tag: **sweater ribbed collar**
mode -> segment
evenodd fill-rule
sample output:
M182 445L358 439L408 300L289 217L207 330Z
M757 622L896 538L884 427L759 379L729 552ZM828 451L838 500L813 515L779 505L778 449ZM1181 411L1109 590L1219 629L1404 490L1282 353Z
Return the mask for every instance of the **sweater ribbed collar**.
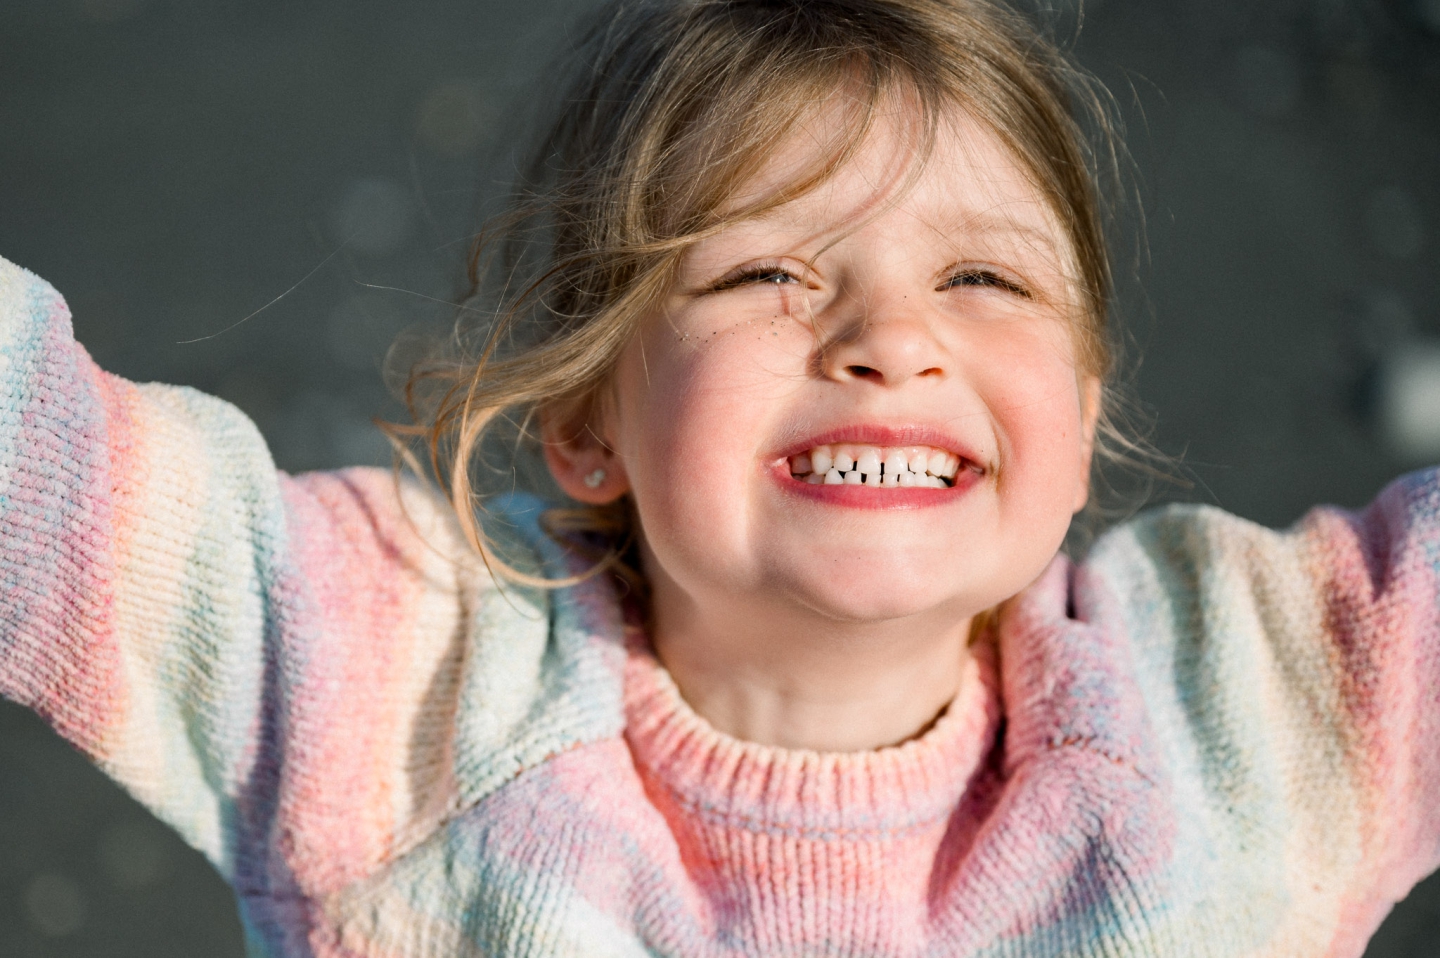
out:
M625 682L626 734L634 758L648 780L663 787L680 809L711 826L811 839L890 840L911 831L930 829L953 813L970 780L994 747L1001 713L992 647L978 644L965 664L960 691L932 726L920 736L898 745L865 752L835 753L777 748L739 740L717 730L692 710L643 637L631 633Z

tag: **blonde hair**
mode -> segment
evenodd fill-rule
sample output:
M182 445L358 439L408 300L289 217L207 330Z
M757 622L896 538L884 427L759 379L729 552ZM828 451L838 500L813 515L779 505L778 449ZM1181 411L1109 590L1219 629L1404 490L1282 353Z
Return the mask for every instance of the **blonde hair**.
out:
M792 199L821 184L858 149L884 99L899 96L919 112L921 166L943 114L958 108L988 126L1015 155L1067 234L1076 271L1075 339L1080 367L1105 383L1114 362L1107 322L1112 286L1102 197L1119 172L1118 145L1108 96L1028 19L990 0L610 0L568 57L571 77L531 160L524 166L512 205L476 238L470 260L469 322L452 357L414 367L405 391L418 425L391 432L424 442L431 470L447 493L468 539L493 570L525 583L562 584L525 573L496 553L481 524L484 499L499 481L514 482L513 461L536 458L538 411L581 431L637 323L654 310L685 250L700 238ZM833 149L786 188L737 210L727 204L811 110L840 91L848 94L854 121L837 133ZM549 527L593 548L596 570L616 565L639 583L638 570L623 560L636 532L633 511L624 499L610 507L550 511ZM503 466L490 469L485 451L499 445ZM1104 403L1101 433L1113 430Z

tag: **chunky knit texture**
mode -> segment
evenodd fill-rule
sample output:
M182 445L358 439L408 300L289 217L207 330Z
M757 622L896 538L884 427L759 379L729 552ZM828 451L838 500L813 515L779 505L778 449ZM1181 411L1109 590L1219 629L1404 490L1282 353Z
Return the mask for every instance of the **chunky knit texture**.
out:
M254 428L232 407L181 388L133 385L100 372L73 341L64 301L35 276L0 260L0 693L31 706L206 855L235 887L252 954L288 958L439 956L1355 956L1392 903L1440 862L1440 474L1422 472L1396 482L1363 514L1318 509L1288 533L1271 532L1209 508L1168 508L1111 531L1078 568L1060 558L1006 610L994 642L978 646L959 697L925 735L900 747L843 755L783 751L728 739L690 712L603 580L552 593L496 586L462 545L442 501L375 469L292 477L276 473ZM513 498L492 527L538 568L563 573L575 563L537 531L538 501Z

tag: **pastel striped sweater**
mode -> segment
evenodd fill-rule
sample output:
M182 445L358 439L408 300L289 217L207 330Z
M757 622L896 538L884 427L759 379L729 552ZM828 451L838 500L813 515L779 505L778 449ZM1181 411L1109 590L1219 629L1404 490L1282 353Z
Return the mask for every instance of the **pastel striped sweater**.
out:
M1267 531L1211 508L1164 508L1112 530L1077 567L1060 558L1012 606L942 719L915 742L858 755L789 752L726 739L688 709L603 580L551 593L495 585L462 546L441 501L378 470L292 476L276 473L253 426L233 408L184 388L131 384L99 371L73 341L64 301L35 276L0 262L0 693L32 707L208 857L235 888L251 954L285 958L529 956L1356 956L1391 904L1440 862L1440 474L1403 477L1361 514L1319 509L1288 532ZM538 567L562 573L574 562L537 532L538 501L513 498L493 527Z

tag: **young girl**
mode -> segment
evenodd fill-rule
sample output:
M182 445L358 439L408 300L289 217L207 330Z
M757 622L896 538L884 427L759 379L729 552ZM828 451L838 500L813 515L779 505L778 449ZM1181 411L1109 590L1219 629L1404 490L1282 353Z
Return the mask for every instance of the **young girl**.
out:
M542 146L501 256L477 249L477 279L496 320L469 363L419 371L414 395L435 400L425 434L444 496L377 470L277 476L253 427L232 408L184 389L132 385L98 371L71 338L64 302L31 273L0 263L0 692L36 709L208 857L236 889L251 954L275 956L714 955L1357 955L1384 914L1440 857L1440 474L1402 478L1361 515L1321 510L1283 534L1204 508L1169 508L1113 529L1079 566L1057 554L1108 436L1108 273L1095 180L1106 150L1085 145L1093 95L1042 36L987 0L643 0L613 5L580 46L578 79ZM539 448L570 509L521 493L492 496L494 455Z

